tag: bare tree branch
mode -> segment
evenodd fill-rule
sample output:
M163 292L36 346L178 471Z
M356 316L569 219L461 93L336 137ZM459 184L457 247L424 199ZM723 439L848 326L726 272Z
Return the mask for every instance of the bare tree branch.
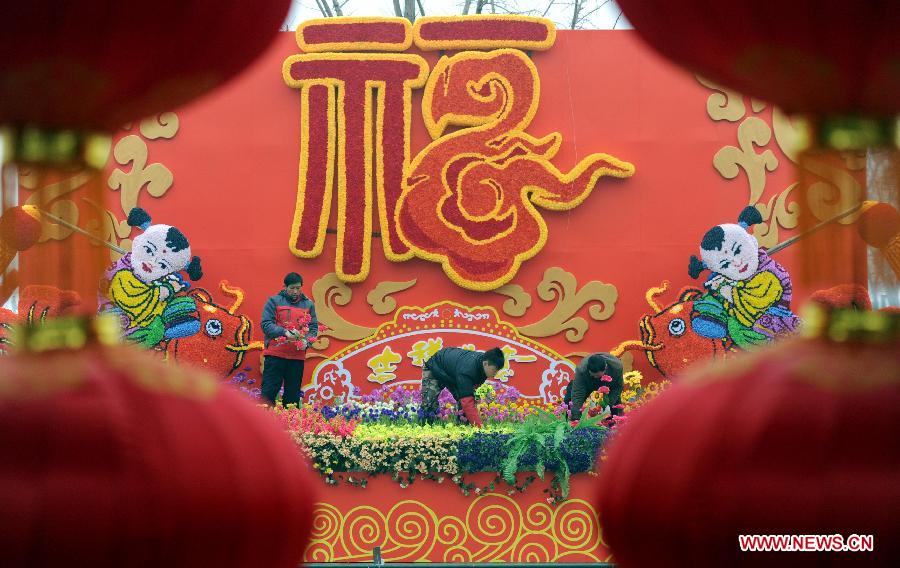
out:
M545 17L553 6L555 2L555 0L551 0L548 4L541 17Z
M393 4L394 8L395 16L399 17L403 17L403 14L400 5L399 0L393 0Z
M333 10L334 14L337 16L343 16L342 10L341 9L343 5L345 5L347 0L341 3L340 4L338 0L332 0Z
M416 0L419 10L421 16L425 16L425 12L421 0Z
M575 29L579 21L579 17L581 10L583 6L582 0L574 0L573 7L572 17L570 27L570 29Z
M582 15L579 22L580 24L588 21L589 17L594 13L598 11L602 6L603 5L601 5L587 12Z
M462 13L464 15L468 15L471 4L471 0L465 0Z
M404 17L410 21L411 23L415 21L415 0L405 0L404 13Z
M316 0L316 3L320 11L324 17L333 17L333 15L325 0Z

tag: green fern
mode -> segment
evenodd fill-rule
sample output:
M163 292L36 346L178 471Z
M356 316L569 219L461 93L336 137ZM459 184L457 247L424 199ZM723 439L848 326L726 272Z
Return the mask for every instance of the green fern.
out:
M608 410L596 416L584 418L574 427L566 420L546 411L541 411L525 419L512 433L506 445L507 454L501 464L501 475L508 484L514 485L516 473L520 470L520 463L527 452L536 452L534 470L539 478L544 479L548 466L555 466L553 485L558 487L563 498L568 498L570 489L570 469L562 454L562 445L568 435L576 428L603 428L600 422L609 415Z

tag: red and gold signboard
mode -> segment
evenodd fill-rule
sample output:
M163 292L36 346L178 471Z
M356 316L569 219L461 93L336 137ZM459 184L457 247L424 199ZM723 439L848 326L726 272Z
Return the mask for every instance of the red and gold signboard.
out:
M436 351L444 347L456 346L476 350L485 350L499 345L508 361L493 379L501 383L515 382L526 387L521 396L556 403L563 395L562 390L574 376L574 364L541 344L520 335L514 326L500 320L495 310L489 307L468 308L451 302L443 302L423 308L403 307L395 311L393 321L380 326L371 337L347 347L316 367L309 384L304 390L311 401L329 401L338 396L348 399L386 383L417 386L421 379L421 367ZM540 377L540 383L514 381L516 374Z

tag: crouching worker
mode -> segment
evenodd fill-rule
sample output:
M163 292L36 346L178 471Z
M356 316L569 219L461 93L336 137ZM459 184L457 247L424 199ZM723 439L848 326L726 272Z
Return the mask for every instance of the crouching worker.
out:
M584 403L592 392L602 389L605 395L605 400L609 401L610 411L613 416L620 416L624 414L621 406L621 396L624 386L622 362L616 357L608 353L601 352L593 354L583 359L576 368L575 377L573 381L569 383L564 396L564 400L569 406L569 416L572 421L580 420ZM608 387L608 393L605 389L601 387Z
M456 400L469 423L479 427L482 423L474 398L475 389L489 378L493 378L504 365L505 359L503 352L497 347L484 352L474 351L452 347L438 350L423 366L421 388L423 421L430 422L438 415L438 397L443 388L447 388Z

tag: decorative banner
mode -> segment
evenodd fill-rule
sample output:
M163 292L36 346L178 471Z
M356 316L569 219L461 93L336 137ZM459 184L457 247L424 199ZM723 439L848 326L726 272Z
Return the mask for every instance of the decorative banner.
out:
M520 335L514 326L501 320L492 307L466 307L453 302L445 301L425 307L400 307L394 314L393 320L379 327L371 337L353 344L318 365L304 388L304 395L311 401L329 401L336 397L356 398L384 384L418 386L421 380L421 368L428 359L442 347L459 347L476 350L500 347L508 360L493 380L513 384L525 398L539 399L545 402L557 402L562 396L562 390L574 376L574 365L550 348ZM516 380L517 372L529 379L523 382Z

